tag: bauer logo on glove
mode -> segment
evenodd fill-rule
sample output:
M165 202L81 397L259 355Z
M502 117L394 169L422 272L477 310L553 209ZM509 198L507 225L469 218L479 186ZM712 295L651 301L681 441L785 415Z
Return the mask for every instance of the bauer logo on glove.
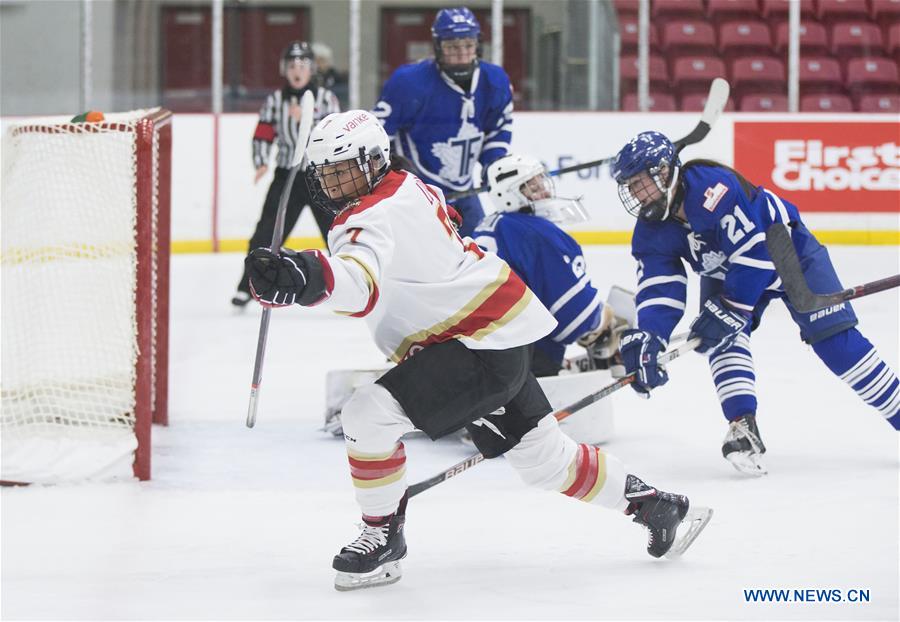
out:
M695 351L702 354L708 353L712 355L724 351L733 345L738 336L747 324L750 319L739 311L731 309L722 299L717 300L707 299L704 304L702 311L692 323L689 338L699 337L702 341Z

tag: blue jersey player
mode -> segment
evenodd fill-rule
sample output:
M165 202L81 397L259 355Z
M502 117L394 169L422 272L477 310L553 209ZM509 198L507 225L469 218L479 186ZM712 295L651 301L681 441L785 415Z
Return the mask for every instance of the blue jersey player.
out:
M900 429L900 387L896 376L880 357L871 343L856 329L857 319L849 302L812 314L799 314L786 298L765 245L765 230L775 222L788 225L808 283L815 292L843 290L826 250L804 225L796 207L763 187L755 187L735 170L712 161L696 160L682 164L672 143L659 132L643 132L622 148L611 167L625 209L637 217L631 251L638 263L637 329L626 331L621 338L621 353L628 372L639 374L632 387L643 394L668 381L667 373L656 362L684 311L686 298L686 264L701 277L701 311L691 325L691 336L702 339L697 351L708 355L711 373L729 427L722 453L739 471L760 476L766 472L758 457L765 452L756 421L755 377L749 337L770 301L782 298L802 336L828 368L895 427Z
M473 187L473 174L477 162L485 169L493 162L508 152L511 135L512 94L508 76L501 67L480 60L480 25L467 7L439 10L432 27L435 58L401 66L388 79L373 112L383 123L392 145L392 152L411 161L421 179L440 188L445 192L464 191ZM461 235L470 235L485 214L476 195L451 202L463 219L460 229Z
M588 215L578 199L564 199L556 196L552 181L540 161L521 155L508 155L494 162L487 171L491 199L498 211L487 216L472 234L479 245L503 258L524 281L557 320L557 326L547 335L535 343L531 370L537 377L556 375L563 367L566 346L577 341L588 350L588 359L593 367L606 368L617 348L619 335L626 327L624 319L617 317L611 306L603 303L601 295L586 272L586 263L580 245L557 225L585 221Z

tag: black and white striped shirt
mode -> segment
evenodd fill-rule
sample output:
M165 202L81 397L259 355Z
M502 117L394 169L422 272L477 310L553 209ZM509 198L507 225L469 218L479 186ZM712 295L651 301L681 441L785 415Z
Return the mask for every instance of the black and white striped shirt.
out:
M258 168L268 164L270 152L273 143L277 143L277 167L290 169L298 136L300 123L292 118L290 114L291 96L287 95L284 89L279 89L268 95L260 111L259 121L252 142L254 167ZM314 124L329 114L340 111L340 105L336 96L328 89L320 87L315 90ZM300 95L295 98L299 105Z

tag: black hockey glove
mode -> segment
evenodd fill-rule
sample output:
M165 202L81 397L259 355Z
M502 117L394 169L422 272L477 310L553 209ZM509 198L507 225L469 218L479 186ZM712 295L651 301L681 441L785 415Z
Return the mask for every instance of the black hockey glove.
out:
M700 314L691 322L689 339L697 337L701 338L701 343L696 349L697 353L713 355L719 353L732 346L738 336L748 323L750 317L728 306L721 298L706 299Z
M309 280L305 262L296 251L283 249L277 254L266 248L258 248L251 251L245 259L252 294L263 306L276 307L287 306L295 303L303 293Z
M652 333L637 329L630 329L622 332L620 351L627 375L635 374L635 380L631 383L631 387L640 394L648 397L651 389L665 384L668 380L668 375L664 367L659 365L657 357L665 351L667 344L662 338Z

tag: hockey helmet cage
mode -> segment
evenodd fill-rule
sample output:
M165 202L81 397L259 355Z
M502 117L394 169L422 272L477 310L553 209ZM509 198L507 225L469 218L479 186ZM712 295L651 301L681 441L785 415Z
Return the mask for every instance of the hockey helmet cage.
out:
M480 24L471 10L465 7L449 8L439 10L432 25L431 31L436 60L441 70L455 81L460 82L470 80L474 73L475 68L482 53ZM464 39L471 38L476 39L476 57L472 62L464 65L448 64L444 62L441 46L441 42L454 39Z
M552 179L541 162L529 156L510 154L497 160L488 167L487 176L490 196L498 211L531 213L558 224L573 224L587 220L588 215L580 199L571 199L558 197Z
M370 192L389 170L390 160L390 141L380 121L370 112L362 110L351 110L343 112L330 114L321 120L311 132L306 155L308 163L306 175L312 201L317 206L336 213L342 209L349 201ZM352 164L365 181L366 189L352 196L333 198L328 191L329 181L323 179L323 167L341 162Z
M611 173L618 185L619 196L626 210L635 217L650 221L662 221L670 216L678 184L681 164L677 151L673 143L662 132L648 131L639 134L622 148L611 165Z

